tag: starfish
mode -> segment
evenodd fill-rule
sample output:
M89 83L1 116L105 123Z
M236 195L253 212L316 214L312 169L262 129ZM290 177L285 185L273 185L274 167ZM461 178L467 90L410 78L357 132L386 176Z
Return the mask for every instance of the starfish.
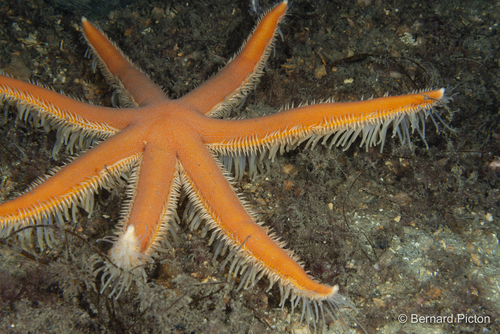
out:
M321 143L329 147L342 146L346 149L359 137L366 149L378 144L383 147L391 125L393 137L398 135L403 143L408 142L415 131L425 140L425 121L428 117L440 119L436 108L447 104L450 99L443 89L418 91L405 95L342 103L331 100L284 109L277 113L251 119L224 119L256 85L272 50L279 24L286 14L288 3L284 0L264 15L237 55L216 75L183 97L172 100L125 56L103 33L83 17L82 24L85 37L105 77L117 90L121 108L102 107L84 103L48 89L0 74L0 100L17 106L20 119L29 120L35 125L57 130L57 141L53 151L54 156L63 145L84 151L62 167L54 169L27 189L20 197L0 204L0 238L15 234L22 245L34 238L39 246L50 245L52 236L47 224L58 224L73 219L79 207L91 213L94 205L94 196L100 188L112 187L115 179L125 178L128 182L126 198L115 235L105 238L113 244L106 259L94 258L95 274L101 273L102 293L108 289L108 296L118 298L132 283L146 278L144 267L159 253L169 249L168 234L174 231L178 221L177 208L183 191L189 201L184 215L192 231L204 223L202 235L211 232L209 244L215 243L214 259L228 251L224 263L230 263L228 277L241 276L239 288L249 289L265 275L269 281L269 289L277 282L281 293L281 307L289 299L293 308L302 303L302 318L325 323L324 312L335 320L340 306L354 307L338 293L339 287L322 284L309 276L298 259L258 218L234 187L235 181L241 179L246 170L252 178L277 156L304 143L306 148Z

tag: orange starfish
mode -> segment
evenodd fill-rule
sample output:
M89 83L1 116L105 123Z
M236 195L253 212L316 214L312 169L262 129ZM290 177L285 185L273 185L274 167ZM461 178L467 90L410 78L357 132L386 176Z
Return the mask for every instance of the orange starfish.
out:
M83 17L82 23L85 36L107 78L119 90L122 109L101 107L87 104L38 86L0 74L0 99L18 106L20 119L32 119L41 126L57 129L56 153L63 144L84 149L87 143L95 141L91 148L61 168L57 168L29 188L22 196L0 205L0 237L4 237L25 226L35 226L38 244L50 243L51 232L36 224L51 224L71 219L78 207L92 212L94 195L99 188L111 186L112 180L129 174L128 200L124 206L116 235L107 239L113 242L108 258L95 272L102 272L102 291L111 286L110 296L117 298L134 280L145 278L144 265L169 244L165 238L177 219L176 211L181 191L185 191L190 201L187 210L191 229L196 229L204 222L203 236L211 230L210 244L216 242L214 258L228 249L231 262L229 274L242 275L240 288L250 288L265 274L272 285L278 281L281 293L281 305L289 298L293 308L302 302L302 315L317 322L327 313L335 320L339 305L348 304L338 293L338 286L326 286L309 277L292 251L284 249L284 244L257 221L255 215L233 188L230 173L233 169L235 178L241 178L248 162L249 174L253 175L279 152L284 152L304 142L313 147L318 143L348 147L359 135L365 148L380 144L383 148L389 125L404 143L415 130L424 138L426 117L437 115L435 107L445 106L448 101L443 89L424 91L402 96L377 98L359 102L335 103L331 101L289 109L267 116L243 120L216 119L227 114L256 85L273 45L278 26L286 13L287 1L282 1L264 16L239 53L215 76L182 98L172 101L143 73L139 70L98 30ZM31 238L31 227L16 235L21 242Z

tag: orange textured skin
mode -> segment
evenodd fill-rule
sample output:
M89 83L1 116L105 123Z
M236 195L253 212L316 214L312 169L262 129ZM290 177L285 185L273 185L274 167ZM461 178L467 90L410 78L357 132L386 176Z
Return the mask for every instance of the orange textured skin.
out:
M40 214L50 205L57 205L58 201L50 204L50 200L58 198L62 200L70 194L77 192L86 186L85 183L103 169L103 166L110 166L119 161L131 157L137 152L141 150L140 142L132 143L122 140L122 138L132 134L128 131L108 140L92 150L87 152L71 163L71 168L62 168L60 171L50 178L50 182L45 182L19 197L0 205L0 218L5 217L18 215L22 217L26 216L25 211L30 209ZM35 204L40 204L44 203L41 208L36 208Z
M206 144L226 143L233 139L235 131L239 138L254 137L257 141L256 145L263 144L261 140L278 131L284 136L294 133L294 131L287 131L299 123L303 129L308 129L325 123L325 117L335 117L342 118L350 115L352 119L341 121L338 125L347 125L357 122L361 122L390 115L399 112L404 112L417 107L424 107L432 104L443 97L444 89L439 89L427 92L379 98L363 101L327 103L318 104L294 108L277 113L247 120L245 123L232 120L213 120L208 127L199 126L202 130L200 134ZM223 130L228 128L232 130L229 134ZM372 116L374 112L379 112L376 118Z
M106 124L114 129L122 129L129 125L131 118L135 113L128 110L122 110L97 106L81 102L64 95L59 94L51 90L38 86L13 78L4 75L0 75L0 94L8 92L14 99L25 100L30 104L39 108L47 109L52 113L57 114L63 112L73 116L77 116L87 120L99 120L99 124ZM69 121L66 117L64 120Z
M262 19L260 23L240 54L216 75L208 80L203 84L181 98L180 101L196 109L201 113L205 114L224 99L228 99L236 93L238 88L248 81L249 75L255 70L265 48L270 44L278 23L286 12L287 5L286 1L279 4L264 17Z

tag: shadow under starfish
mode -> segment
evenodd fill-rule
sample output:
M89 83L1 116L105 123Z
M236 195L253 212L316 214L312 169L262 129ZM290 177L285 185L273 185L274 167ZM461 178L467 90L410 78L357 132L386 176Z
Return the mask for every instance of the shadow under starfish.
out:
M344 103L326 102L286 109L268 116L241 120L223 119L256 85L272 49L279 23L286 13L287 1L282 1L264 16L239 53L215 76L188 94L177 100L169 100L160 88L130 62L103 34L84 18L82 23L85 36L94 53L97 62L110 84L116 87L122 108L107 108L86 104L44 88L6 76L0 76L0 99L17 106L20 118L47 129L57 129L57 142L54 148L54 154L64 145L81 149L90 148L63 167L54 169L45 177L34 183L22 196L0 205L0 237L6 237L27 226L35 226L37 245L51 244L51 229L37 226L72 220L78 207L92 213L94 197L99 188L111 187L115 178L125 178L128 182L126 201L115 236L106 238L113 246L107 259L93 258L97 274L101 272L102 294L109 287L108 295L116 298L135 281L147 278L143 267L159 253L170 247L166 238L169 231L175 229L178 218L176 210L182 190L190 200L185 215L192 231L204 223L203 236L211 232L210 244L215 243L214 258L229 251L225 261L229 266L228 276L241 276L240 288L249 289L264 275L270 280L270 289L277 281L281 294L281 307L289 298L293 309L302 303L302 318L315 324L322 320L325 324L325 313L336 321L341 306L354 307L338 293L338 286L326 286L309 277L292 251L284 249L284 244L257 220L256 216L233 187L233 178L240 179L246 170L253 176L276 156L305 143L312 148L320 142L328 147L343 146L346 150L359 136L366 149L377 144L383 148L390 125L394 136L399 136L402 143L408 143L415 130L424 139L426 117L439 118L435 107L445 107L449 100L443 89L422 91L407 95ZM15 234L21 244L29 244L32 237L32 227Z

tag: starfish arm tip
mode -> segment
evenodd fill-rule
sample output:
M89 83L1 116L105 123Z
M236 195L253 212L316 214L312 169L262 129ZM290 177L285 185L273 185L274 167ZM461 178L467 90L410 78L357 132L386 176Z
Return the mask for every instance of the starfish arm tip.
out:
M150 257L140 252L140 243L139 239L135 234L135 227L131 225L119 232L117 237L108 238L108 241L112 241L113 245L106 260L97 256L93 256L90 261L93 266L97 265L98 269L94 270L94 275L102 271L101 281L102 287L100 293L103 294L108 287L112 290L107 294L108 298L114 297L116 301L123 292L127 290L133 282L140 283L146 281L146 274L144 268L144 264L150 260Z
M130 270L142 264L143 260L143 256L140 252L140 244L139 240L135 234L135 229L133 225L130 225L124 232L119 235L110 252L110 260L118 267L126 270Z

